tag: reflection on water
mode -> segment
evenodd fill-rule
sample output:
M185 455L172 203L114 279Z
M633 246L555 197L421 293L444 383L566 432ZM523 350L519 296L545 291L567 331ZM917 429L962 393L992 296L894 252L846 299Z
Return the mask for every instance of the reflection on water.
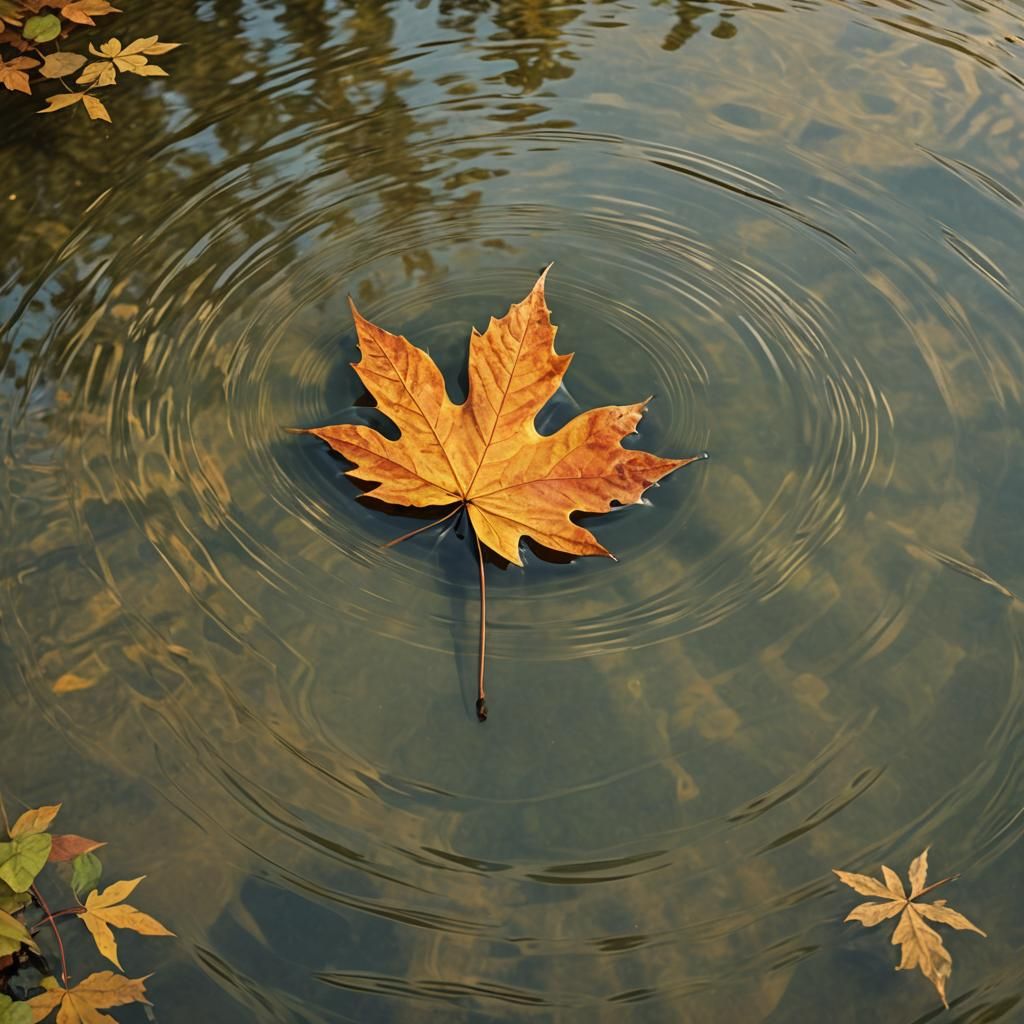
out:
M898 973L884 937L839 923L849 907L828 869L902 865L930 842L936 872L961 874L957 905L992 936L983 943L953 939L952 1012L963 1022L1022 1019L1024 931L1015 912L1021 827L1022 384L1020 13L1007 5L870 3L251 2L177 0L117 24L182 40L168 85L135 84L117 125L36 119L32 103L4 99L4 248L0 253L0 513L3 517L0 634L5 794L30 804L65 799L78 831L111 839L110 866L159 879L147 907L183 938L158 950L123 944L129 972L158 971L149 986L160 1017L252 1021L596 1020L691 1021L924 1020L939 1005L922 979ZM330 454L280 431L287 424L377 419L360 401L347 294L375 321L417 339L462 389L467 331L522 292L551 259L550 300L574 374L540 421L550 429L585 407L655 395L640 441L650 451L713 451L713 461L650 492L650 502L593 524L622 562L552 565L528 553L526 571L493 572L489 644L493 715L484 728L473 721L477 583L473 549L453 531L378 550L407 525L364 506ZM65 693L68 673L90 685Z

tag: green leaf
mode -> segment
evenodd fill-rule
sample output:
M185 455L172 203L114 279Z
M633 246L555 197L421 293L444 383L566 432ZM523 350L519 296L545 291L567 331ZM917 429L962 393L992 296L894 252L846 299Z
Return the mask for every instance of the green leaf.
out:
M5 955L17 952L24 944L38 953L38 947L24 924L7 913L0 911L0 955Z
M31 896L28 892L20 893L16 893L4 882L0 880L0 911L12 914L20 910L31 901Z
M29 18L25 23L22 32L23 38L38 43L48 42L59 36L62 28L60 19L56 16L52 15L40 15Z
M32 1010L26 1002L14 1002L7 996L0 993L0 1024L32 1024Z
M19 837L8 843L0 843L0 879L7 883L15 892L23 892L29 889L46 862L51 848L52 836L44 833Z
M92 853L84 853L75 857L72 862L72 878L71 883L73 891L79 899L98 887L102 872L102 866L98 857Z

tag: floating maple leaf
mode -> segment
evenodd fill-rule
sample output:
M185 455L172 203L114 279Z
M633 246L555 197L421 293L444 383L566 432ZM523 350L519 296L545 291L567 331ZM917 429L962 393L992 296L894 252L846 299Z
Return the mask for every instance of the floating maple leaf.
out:
M110 926L130 929L144 935L172 936L174 934L152 917L123 902L141 881L141 877L132 880L113 883L101 893L95 890L86 897L85 910L79 915L92 935L100 953L120 968L116 943Z
M150 1003L145 997L144 978L132 979L107 971L92 974L77 985L67 989L55 986L27 1001L26 1005L31 1009L33 1024L44 1020L55 1008L60 1007L57 1020L61 1024L116 1024L115 1018L97 1011L134 1002Z
M901 913L892 937L892 944L902 946L902 959L896 970L919 968L933 984L947 1008L945 986L952 969L952 958L944 946L940 935L926 923L927 919L961 930L970 930L982 935L987 935L965 917L947 906L944 899L930 904L917 902L921 896L952 880L948 877L929 886L925 885L928 863L928 848L910 864L908 876L912 890L907 894L898 875L888 867L881 866L885 884L868 876L833 869L840 880L860 894L883 899L882 903L864 903L854 908L845 920L855 920L869 928Z
M636 504L646 488L669 473L699 458L667 459L621 447L621 439L634 432L647 403L599 408L581 414L552 436L539 435L534 426L535 417L558 388L573 357L554 352L555 332L544 297L545 269L528 296L499 319L492 318L484 334L473 330L470 341L468 398L461 406L450 402L440 370L426 352L364 319L351 303L362 358L353 367L383 413L401 430L394 442L368 426L342 424L296 431L316 435L356 466L347 475L377 485L366 495L390 504L409 507L456 506L441 522L465 508L477 539L483 597L482 544L510 562L520 565L519 544L524 535L551 549L575 555L611 555L590 532L570 519L573 512L605 513L615 505ZM478 715L484 719L482 630Z

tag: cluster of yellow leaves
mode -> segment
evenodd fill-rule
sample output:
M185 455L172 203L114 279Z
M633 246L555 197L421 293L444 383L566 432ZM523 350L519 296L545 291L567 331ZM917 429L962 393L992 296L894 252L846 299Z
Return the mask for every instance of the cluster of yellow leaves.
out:
M952 879L947 878L926 887L928 848L911 863L908 876L911 888L908 896L898 875L886 866L882 866L884 883L869 876L832 869L841 881L862 895L874 897L885 901L863 903L853 909L846 918L869 927L900 914L891 942L901 947L902 959L896 970L911 970L917 967L933 984L947 1008L945 986L952 969L952 957L944 946L940 935L926 923L926 919L961 930L968 930L986 935L964 916L948 907L943 899L930 904L918 902L920 897Z
M86 891L85 903L69 909L77 913L92 936L100 953L121 969L113 928L129 929L143 935L173 936L160 922L125 902L143 878L113 883L101 892L97 888L102 866L92 852L105 844L73 834L53 835L49 830L62 806L58 804L30 809L21 814L9 830L9 842L0 843L0 960L25 947L41 953L25 922L19 918L31 901L28 891L47 861L72 861L72 888L76 895ZM0 1020L18 1024L43 1021L56 1009L58 1024L115 1024L114 1018L99 1011L133 1002L146 1002L143 978L133 979L107 971L92 974L77 985L62 989L52 977L43 981L44 992L23 1003L13 1003L5 996L0 996Z
M95 25L94 17L120 12L107 0L0 0L0 45L7 44L22 54L7 60L0 52L0 86L10 91L32 94L31 72L45 79L63 79L78 73L75 84L81 88L51 96L40 113L52 113L81 103L91 119L111 122L105 103L92 93L93 89L116 85L118 71L145 77L167 76L167 72L161 67L150 62L149 58L169 52L181 44L160 42L158 36L139 38L125 46L116 38L111 38L97 49L90 43L88 52L97 59L89 61L85 56L64 50L44 54L38 49L41 45L65 36L77 25ZM36 56L26 54L31 49Z
M118 70L145 77L167 76L167 72L162 68L149 62L148 57L167 53L181 44L175 43L160 43L158 35L135 40L124 48L117 38L110 39L97 50L90 43L89 50L92 55L101 58L87 63L75 83L93 88L116 85ZM100 99L86 91L72 91L49 97L48 106L38 112L48 114L81 102L91 118L110 122L109 113Z

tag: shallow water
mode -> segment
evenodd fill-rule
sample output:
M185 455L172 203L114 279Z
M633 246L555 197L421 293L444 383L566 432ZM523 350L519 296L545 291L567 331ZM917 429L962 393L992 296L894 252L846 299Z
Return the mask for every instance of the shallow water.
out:
M962 874L944 895L990 936L950 933L952 1021L1024 1021L1021 837L1024 799L1021 643L1024 579L1024 357L1021 273L1024 11L1018 4L885 1L852 3L170 2L120 15L112 32L187 42L162 60L170 79L133 82L111 97L112 128L65 116L37 119L31 101L2 97L0 301L0 678L4 796L12 807L65 800L64 827L108 840L107 878L149 875L136 901L179 933L179 940L121 940L128 973L147 974L157 1020L274 1021L926 1021L942 1007L922 976L897 974L888 931L841 923L856 899L829 871L900 869L929 844L934 876ZM383 551L378 546L417 524L366 506L324 445L280 428L374 418L348 365L356 356L347 295L372 319L428 348L461 395L468 332L519 299L549 260L548 299L572 370L539 424L549 430L583 408L655 395L638 442L658 455L713 454L667 479L642 504L587 523L620 560L555 564L528 551L525 570L488 566L488 723L474 722L478 597L474 548L451 529ZM86 939L70 939L69 958L97 970Z

